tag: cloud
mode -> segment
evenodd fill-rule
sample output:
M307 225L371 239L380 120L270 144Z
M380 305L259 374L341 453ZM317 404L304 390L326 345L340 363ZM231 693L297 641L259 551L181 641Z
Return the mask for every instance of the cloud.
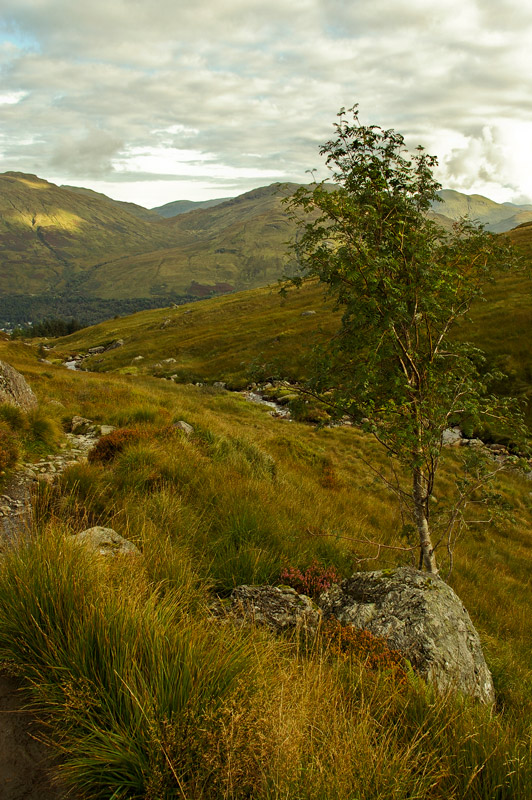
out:
M3 169L21 169L70 182L88 179L122 190L130 180L132 193L149 184L167 192L169 181L148 176L173 175L176 192L208 193L251 188L248 181L306 180L305 169L320 167L318 144L329 138L338 108L360 102L361 120L399 129L413 146L421 143L440 157L442 178L471 192L485 186L505 199L532 197L530 126L532 119L532 74L529 51L532 12L512 0L499 0L497 5L464 0L375 0L366 4L339 0L224 0L197 0L192 4L161 0L151 4L119 0L94 0L89 4L72 4L62 0L4 0L4 45L0 45L0 74L3 95L18 101L3 105Z

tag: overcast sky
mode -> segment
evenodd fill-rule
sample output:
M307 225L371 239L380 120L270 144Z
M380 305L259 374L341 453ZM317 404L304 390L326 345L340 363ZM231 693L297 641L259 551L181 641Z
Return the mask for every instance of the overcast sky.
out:
M439 178L445 187L485 195L497 201L532 202L532 4L517 0L150 0L3 0L0 42L0 172L14 170L34 173L54 182L84 186L149 207L178 199L204 199L233 195L276 181L308 181L307 169L322 169L318 146L330 137L338 108L359 103L361 120L403 132L410 147L421 143L440 160Z

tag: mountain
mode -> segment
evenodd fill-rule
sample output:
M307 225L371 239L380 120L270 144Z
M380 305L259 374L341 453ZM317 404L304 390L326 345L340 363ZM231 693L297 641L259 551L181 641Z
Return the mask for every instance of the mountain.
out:
M0 175L0 323L43 319L43 315L77 316L86 323L136 310L272 284L290 270L287 244L295 234L295 225L282 200L294 192L298 184L272 184L215 204L211 200L194 210L168 218L134 204L119 202L87 189L54 185L33 175L11 172ZM445 228L465 212L504 231L510 219L525 223L532 218L532 210L494 203L486 198L442 190L442 201L431 214Z
M212 294L263 286L278 280L287 268L287 243L296 229L281 200L295 191L297 184L274 184L248 192L210 208L204 208L161 221L168 236L175 246L148 252L121 255L87 269L77 284L78 291L92 295L97 287L98 296L105 298L122 298L154 296L165 296L173 292L201 297Z
M33 175L10 172L0 175L0 279L3 295L41 293L52 291L73 290L80 275L93 265L125 253L145 252L174 244L175 236L172 230L165 226L164 220L149 222L140 219L114 202L96 193L61 188Z
M161 216L154 210L150 210L144 207L131 202L119 201L113 199L101 193L86 188L66 185L62 185L60 189L66 189L71 192L76 192L84 194L90 197L96 198L105 203L109 203L129 212L140 219L148 221L153 221L158 220Z
M474 222L478 222L484 225L487 230L497 233L507 232L520 224L532 221L532 206L528 205L521 206L509 203L500 204L480 195L466 195L454 190L444 190L438 192L441 201L433 203L433 211L456 221L464 217L468 217Z
M296 187L275 184L220 203L216 207L203 208L169 219L136 205L118 202L96 192L76 187L59 187L34 175L10 172L0 175L0 320L20 322L41 318L48 302L52 313L62 316L78 315L95 321L110 311L109 305L95 309L93 304L137 300L137 309L162 305L184 298L198 297L266 284L279 278L285 270L286 243L294 229L280 200ZM114 306L111 316L122 311ZM128 304L126 314L136 309Z
M203 201L197 201L181 200L170 202L161 206L153 208L152 211L165 218L170 218L201 208L211 208L231 199L232 198L220 198Z

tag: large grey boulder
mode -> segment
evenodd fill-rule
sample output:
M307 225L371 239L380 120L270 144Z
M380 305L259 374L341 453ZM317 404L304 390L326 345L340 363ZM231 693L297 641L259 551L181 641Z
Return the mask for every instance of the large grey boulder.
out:
M38 404L37 399L35 395L23 376L10 365L0 360L0 403L7 403L26 411L36 408Z
M320 597L320 605L326 617L335 617L343 624L367 630L386 639L390 647L398 650L407 657L418 674L442 693L455 690L474 697L487 704L494 701L494 689L492 679L483 655L479 637L463 604L451 588L440 577L408 568L401 568L394 571L382 571L357 573L339 585L334 585Z
M321 612L309 597L297 593L293 588L286 586L262 586L240 585L233 590L228 600L219 602L210 608L216 616L226 617L267 627L275 633L289 633L295 631L303 631L312 632L316 630L321 618Z
M88 548L91 552L101 555L115 557L121 555L137 556L141 554L136 546L131 542L123 537L112 529L99 526L96 526L71 536L72 541Z

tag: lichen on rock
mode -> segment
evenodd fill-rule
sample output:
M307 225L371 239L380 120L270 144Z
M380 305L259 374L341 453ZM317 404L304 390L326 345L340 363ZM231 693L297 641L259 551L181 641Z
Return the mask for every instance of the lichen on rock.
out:
M37 407L38 404L36 396L22 375L10 365L0 360L0 403L7 403L15 406L25 411L29 411Z
M319 603L326 617L335 617L343 624L367 630L373 634L385 638L391 648L398 650L410 661L415 671L442 693L455 690L489 704L494 700L493 681L483 655L480 640L467 611L451 587L438 576L405 567L396 570L357 573L322 594Z

